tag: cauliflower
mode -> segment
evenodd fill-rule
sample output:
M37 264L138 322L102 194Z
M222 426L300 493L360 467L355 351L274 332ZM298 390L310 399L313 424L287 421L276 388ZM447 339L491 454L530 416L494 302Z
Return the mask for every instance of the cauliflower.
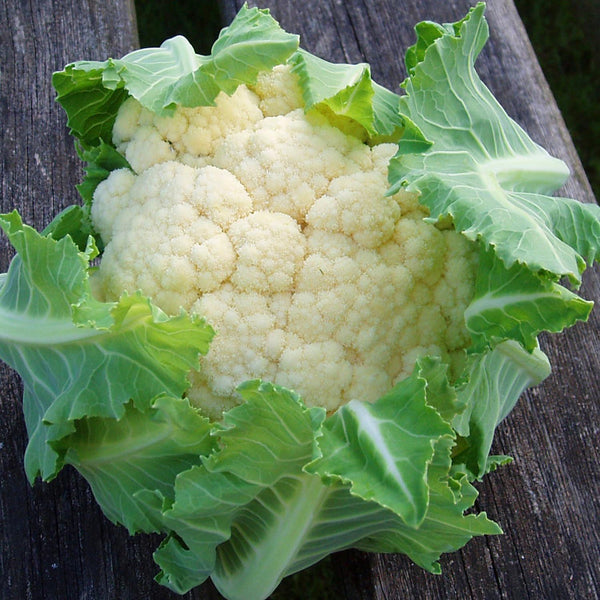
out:
M494 432L524 390L543 381L551 369L536 337L587 320L592 305L558 283L565 276L578 285L584 266L600 257L600 208L548 195L563 182L567 166L550 156L507 116L472 67L488 32L481 2L457 23L417 25L417 45L406 50L407 77L401 97L373 82L368 65L332 64L300 49L298 37L282 30L266 10L244 7L215 43L210 56L199 56L183 36L108 62L78 61L52 78L88 167L79 190L85 204L65 208L41 234L24 224L17 211L0 216L0 225L19 254L0 278L0 357L22 374L29 443L24 462L30 479L52 479L64 464L71 464L87 479L105 514L131 531L161 532L167 535L155 553L160 582L181 595L209 577L228 600L264 600L283 578L343 548L405 553L420 567L439 573L439 554L460 548L473 536L500 533L498 525L471 509L478 493L472 484L507 460L490 454Z
M458 363L469 340L462 316L472 295L476 257L468 241L451 229L440 229L423 219L428 215L414 194L403 191L386 198L387 166L396 146L388 143L371 146L331 125L325 116L315 111L305 112L298 82L287 65L262 74L253 88L241 85L231 97L221 92L214 107L178 108L171 117L156 116L132 98L123 103L114 125L113 142L133 168L116 170L96 188L92 211L93 224L107 246L94 285L103 300L115 300L122 292L140 289L167 313L176 314L181 308L203 315L218 332L199 373L193 372L188 398L213 418L237 402L236 385L258 377L296 390L309 406L322 406L331 412L352 399L374 401L399 380L410 374L417 357L427 354L440 356L447 362Z

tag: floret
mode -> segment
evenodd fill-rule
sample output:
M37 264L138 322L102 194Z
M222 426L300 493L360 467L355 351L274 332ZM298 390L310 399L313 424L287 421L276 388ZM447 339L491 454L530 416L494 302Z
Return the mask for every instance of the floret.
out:
M106 244L96 283L106 300L139 288L169 314L184 308L203 315L218 331L199 373L193 373L188 398L213 418L236 402L236 387L245 380L259 377L297 390L307 404L334 410L352 398L371 402L412 371L417 357L432 353L451 363L459 361L469 341L462 315L473 293L475 258L471 243L450 229L443 230L424 220L427 214L415 195L403 191L386 198L387 164L396 149L391 143L370 146L332 126L322 114L304 114L295 77L286 66L260 76L252 91L241 85L233 96L219 96L215 107L179 108L172 117L154 117L130 100L123 104L115 125L114 140L136 171L116 170L96 190L91 218ZM151 149L143 140L159 140Z

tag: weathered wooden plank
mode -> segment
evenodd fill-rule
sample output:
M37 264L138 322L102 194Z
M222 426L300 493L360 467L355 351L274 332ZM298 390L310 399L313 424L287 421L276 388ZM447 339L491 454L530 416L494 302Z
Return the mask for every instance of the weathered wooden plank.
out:
M84 0L21 2L6 0L0 4L0 62L2 73L0 83L0 145L2 152L0 167L0 213L18 208L29 223L42 228L63 207L78 200L74 185L81 178L81 165L66 129L64 112L55 102L50 82L51 74L69 62L83 57L102 60L108 55L121 55L138 45L133 0L103 3ZM17 376L0 363L0 597L6 600L104 599L167 598L173 595L155 584L152 579L157 569L150 556L159 539L149 541L146 537L130 538L125 529L112 526L101 513L86 484L74 471L67 469L52 483L29 486L22 468L26 437L20 401L21 386ZM5 272L12 255L5 238L0 236L0 272Z
M334 563L340 574L348 573L348 560L352 561L352 572L345 593L347 598L569 598L596 597L599 581L600 542L598 532L600 466L597 460L600 386L600 320L597 309L589 324L576 327L560 337L545 337L542 344L553 365L553 374L541 387L528 393L498 432L494 451L513 455L516 463L483 481L479 506L500 523L507 533L503 536L472 541L462 552L444 558L442 577L431 576L411 565L406 558L345 553ZM381 0L374 2L355 0L322 2L308 0L300 4L274 0L249 4L269 7L285 29L299 33L303 47L329 60L349 62L368 61L375 79L394 90L405 75L400 53L414 41L413 25L419 20L452 21L462 17L473 3L466 0L454 0L442 3L431 0ZM491 39L478 61L479 72L511 116L527 129L533 138L569 165L573 174L561 193L591 203L594 199L578 156L511 0L491 0L486 13L491 27ZM589 271L581 291L586 298L600 299L600 269ZM242 4L241 0L220 0L224 20L230 20ZM356 588L373 590L373 596L356 594Z

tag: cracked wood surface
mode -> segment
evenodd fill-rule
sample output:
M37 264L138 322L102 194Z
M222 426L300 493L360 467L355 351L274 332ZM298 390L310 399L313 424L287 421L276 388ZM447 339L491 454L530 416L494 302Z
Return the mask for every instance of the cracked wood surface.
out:
M597 309L587 325L579 325L564 334L542 339L553 366L552 376L542 385L526 394L498 431L493 451L513 455L515 462L483 480L477 505L502 525L505 535L472 540L462 551L442 558L442 576L428 575L400 555L371 555L350 551L335 555L329 575L335 598L347 600L450 599L531 599L596 598L599 587L600 541L599 537L600 469L598 458L600 343L600 323ZM21 462L27 440L20 406L21 386L17 375L0 365L0 399L0 597L9 600L83 599L160 600L178 597L152 581L157 569L150 557L160 538L152 536L129 537L124 528L113 526L102 516L85 482L69 467L49 484L28 485ZM73 185L81 178L81 167L50 85L51 72L78 58L98 59L121 55L137 46L137 35L132 0L99 3L90 1L18 3L2 1L0 99L2 153L0 212L18 208L26 221L41 229L62 208L78 199ZM289 32L300 33L303 47L331 61L371 62L374 79L394 90L404 76L402 51L414 41L413 25L420 20L452 21L462 17L472 3L456 0L305 1L301 3L275 0L262 2ZM511 0L489 0L487 13L492 35L478 62L479 72L511 116L554 155L566 161L574 174L561 193L586 201L595 201L566 129ZM600 274L597 268L587 273L581 292L585 297L600 299ZM219 596L209 583L183 596L189 600L216 600ZM239 0L219 0L224 23L228 23L242 4ZM5 271L12 254L4 237L0 241L0 272Z

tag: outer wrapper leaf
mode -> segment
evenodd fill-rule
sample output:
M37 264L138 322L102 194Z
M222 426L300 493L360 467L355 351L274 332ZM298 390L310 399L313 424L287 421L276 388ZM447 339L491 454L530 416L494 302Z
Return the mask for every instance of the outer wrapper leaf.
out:
M125 525L132 534L138 531L161 532L164 528L160 514L148 509L144 494L148 492L160 494L172 500L174 496L174 481L178 474L200 463L200 456L209 454L213 448L213 442L210 438L211 425L184 399L167 396L160 396L154 400L148 411L141 411L130 405L126 406L125 413L119 420L95 417L77 421L75 433L60 441L60 447L67 448L65 462L74 466L89 482L95 497L106 515L111 521Z
M270 16L268 11L244 6L230 26L223 31L213 46L211 56L198 56L187 40L181 36L167 40L161 47L137 50L120 59L110 59L104 62L80 61L67 66L63 71L53 74L53 84L57 92L57 99L66 111L71 131L86 148L112 139L112 128L119 107L130 94L145 107L158 114L171 114L176 104L187 106L210 106L221 91L231 95L241 83L254 84L259 72L285 62L298 47L298 36L284 32Z
M356 547L365 551L406 553L415 563L433 573L440 573L441 569L438 560L442 553L455 551L476 535L488 535L501 533L500 528L483 513L475 514L464 514L473 504L477 497L477 491L470 483L466 474L459 472L451 472L451 452L453 441L445 437L436 444L434 458L428 472L428 484L430 488L430 500L428 510L422 524L417 529L399 526L394 520L390 521L376 533L361 541Z
M371 427L367 441L355 435L341 436L336 431L342 418L335 414L323 422L324 411L305 408L295 394L276 386L252 382L239 389L246 402L225 415L225 426L213 432L219 439L218 450L196 466L176 477L174 505L164 512L165 522L174 534L154 555L163 570L159 580L181 594L210 576L220 591L231 600L257 600L266 598L283 577L308 566L332 552L351 547L382 551L403 551L420 565L435 572L440 571L437 563L440 553L458 548L475 535L498 533L500 529L483 515L464 515L477 496L464 474L451 473L452 428L425 401L428 384L423 372L433 373L435 361L420 369L396 392L401 406L392 407L391 393L369 407L370 414L385 417ZM406 521L411 512L383 506L391 495L379 473L396 471L402 455L424 460L416 482L408 477L406 485L422 490L425 480L429 491L419 523ZM329 467L341 461L345 475L353 472L353 464L362 458L364 465L377 464L371 479L376 484L368 501L358 496L341 477L331 476ZM420 441L412 431L405 432L415 443L416 452L402 450L399 443L384 451L371 442L392 430L398 432L424 418L417 429L427 432ZM443 388L444 368L432 378L432 391ZM357 488L364 487L369 475L352 479ZM324 459L310 460L326 451ZM161 506L161 499L156 497L155 506ZM408 472L410 465L399 467Z
M218 428L214 433L220 437L221 449L203 461L203 465L180 475L176 484L176 499L172 509L166 512L167 523L197 556L196 584L210 575L230 599L245 593L247 599L267 596L281 580L301 538L301 532L312 520L313 493L308 494L305 485L315 490L323 486L318 478L303 476L302 467L313 457L315 437L325 414L324 410L305 409L295 394L279 387L258 382L248 382L238 390L246 402L225 414L225 428ZM184 591L183 584L191 575L180 567L176 570L166 571L161 580L177 591ZM155 558L163 568L183 552L175 540L160 550Z
M101 140L99 144L90 150L84 150L80 152L81 159L87 162L85 169L86 176L83 182L77 186L78 191L84 201L89 218L89 212L92 203L93 193L100 182L106 179L113 170L124 168L131 168L127 160L111 145Z
M399 96L377 84L371 79L370 68L367 64L336 64L328 62L300 49L289 61L293 66L292 71L298 75L306 110L325 107L336 116L350 119L363 127L368 137L386 137L394 140L399 138L404 122L398 112Z
M593 305L546 277L540 277L521 264L516 263L508 270L492 251L481 252L474 298L465 311L465 320L474 342L471 351L480 351L490 344L509 339L519 341L527 350L532 351L537 347L537 336L541 331L558 332L580 320L587 320Z
M454 458L455 463L464 463L473 477L480 477L490 470L488 457L496 427L509 413L524 390L543 381L550 373L550 366L547 358L538 348L530 354L514 341L507 341L496 346L493 350L474 357L469 370L468 381L458 391L458 396L467 408L453 419L452 426L462 438L458 443Z
M0 289L0 357L21 374L24 384L24 409L30 440L26 455L26 470L31 481L39 474L45 479L53 478L60 466L63 452L55 449L55 443L74 430L75 420L87 417L121 418L130 399L139 408L147 408L155 396L165 393L180 396L188 386L187 377L189 370L198 366L198 354L206 353L213 331L202 319L185 315L169 318L141 295L125 296L115 305L99 303L91 296L87 273L88 261L94 254L93 246L83 255L68 236L56 242L51 236L44 237L22 223L18 213L0 216L0 223L18 252Z
M404 186L421 194L421 202L429 208L432 222L450 217L458 231L492 249L509 269L516 261L534 271L545 271L557 277L565 275L577 283L585 265L583 256L594 261L600 242L600 208L546 195L560 187L568 175L567 167L536 144L504 111L476 73L473 63L488 37L488 27L483 17L484 5L479 3L462 21L441 27L429 24L417 29L419 39L408 58L411 75L403 84L407 94L400 99L400 112L420 129L425 138L433 142L427 152L415 154L414 149L401 143L399 151L390 164L390 194ZM577 232L587 234L584 241Z
M336 477L349 485L352 493L368 501L373 500L400 516L407 525L416 527L424 520L429 500L429 488L427 482L427 468L433 456L434 446L442 436L453 436L452 429L426 401L426 380L415 374L397 385L376 403L372 405L354 400L340 408L328 421L323 430L319 445L322 457L309 466L309 470L325 477Z

